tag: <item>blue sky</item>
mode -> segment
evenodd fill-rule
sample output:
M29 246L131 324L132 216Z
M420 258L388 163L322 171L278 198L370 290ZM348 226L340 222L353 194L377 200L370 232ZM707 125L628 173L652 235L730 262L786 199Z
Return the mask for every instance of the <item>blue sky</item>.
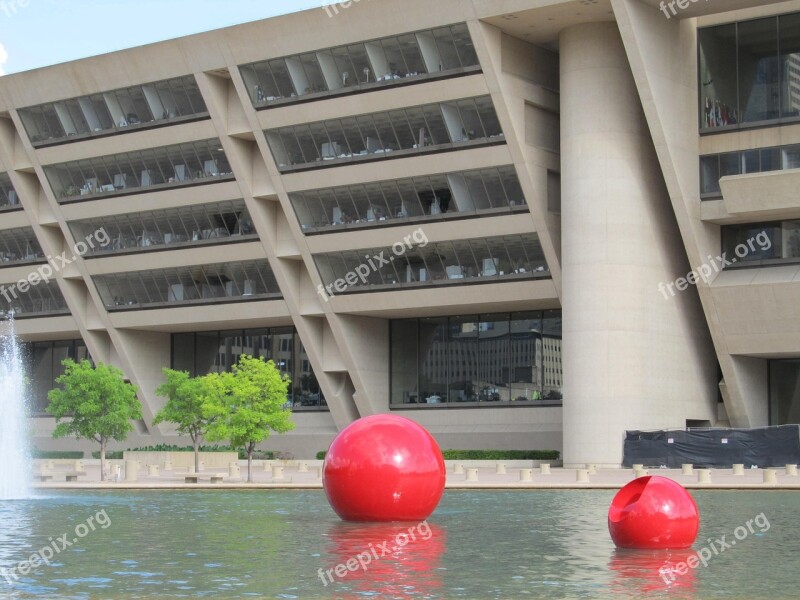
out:
M177 37L329 4L328 0L0 0L0 73L13 73Z

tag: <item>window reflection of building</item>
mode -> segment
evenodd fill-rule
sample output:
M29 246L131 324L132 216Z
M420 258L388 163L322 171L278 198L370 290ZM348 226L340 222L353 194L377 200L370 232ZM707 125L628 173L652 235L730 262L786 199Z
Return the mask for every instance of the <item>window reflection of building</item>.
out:
M274 361L279 370L290 377L292 382L289 392L289 404L296 409L327 409L327 404L321 391L306 351L294 327L174 334L172 335L172 368L188 372L194 376L212 372L227 372L238 362L242 354Z
M392 369L391 400L392 404L431 404L465 402L518 402L562 399L561 345L561 311L538 312L394 321L392 325Z
M56 386L55 379L64 373L63 361L68 358L78 361L91 358L82 339L76 340L66 340L35 342L23 342L20 346L25 367L25 373L29 383L29 411L33 414L43 414L49 404L47 393Z
M796 424L800 423L800 360L796 359L769 361L770 374L770 425L777 425Z

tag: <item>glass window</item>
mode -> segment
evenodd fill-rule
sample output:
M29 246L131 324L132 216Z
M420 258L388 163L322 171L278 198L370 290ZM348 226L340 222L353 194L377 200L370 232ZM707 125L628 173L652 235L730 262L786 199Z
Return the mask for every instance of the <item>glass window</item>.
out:
M41 146L91 136L112 134L150 126L159 121L182 117L193 117L204 118L208 116L207 109L193 75L180 78L139 85L123 89L59 101L39 106L20 109L19 113L32 145Z
M778 118L780 104L778 42L777 30L778 20L774 17L738 23L738 60L739 104L743 122L758 122Z
M484 142L503 135L490 98L483 97L439 105L428 105L404 109L299 125L264 132L280 171L285 171L295 167L318 168L332 164L339 160L373 160L384 157L388 153L400 150L414 150L421 151L430 146L479 140Z
M240 70L255 108L265 108L272 103L325 92L340 93L358 85L368 89L405 83L408 79L430 74L440 75L466 67L479 68L479 62L466 24L389 37L340 47L323 49L309 53L241 66Z
M770 425L774 426L794 424L800 423L800 360L796 359L788 360L769 360Z
M45 171L54 193L62 201L82 200L101 195L105 197L135 192L142 188L151 188L157 185L173 187L195 185L208 178L232 179L231 168L218 139L214 139L153 149L46 166Z
M391 404L396 405L458 403L511 402L560 401L562 397L561 337L562 331L561 311L553 311L398 320L390 322L391 340Z
M419 358L419 384L420 390L418 402L428 404L438 404L446 401L448 397L448 318L429 318L419 320L419 337L420 341Z
M106 307L109 311L136 310L143 307L234 302L252 300L265 300L281 298L281 294L268 263L260 261L193 266L154 271L148 271L96 276L94 281Z
M735 259L738 263L777 259L782 258L782 231L780 222L769 224L751 224L738 226L727 226L722 228L723 251L727 254L729 260Z
M738 100L737 102L736 24L727 25L699 30L698 36L700 65L700 94L701 126L706 129L738 124L737 112Z

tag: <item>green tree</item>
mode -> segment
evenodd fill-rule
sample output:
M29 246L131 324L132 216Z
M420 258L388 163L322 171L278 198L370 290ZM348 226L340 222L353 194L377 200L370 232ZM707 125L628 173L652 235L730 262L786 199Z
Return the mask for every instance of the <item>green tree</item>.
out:
M224 393L219 375L215 373L193 378L186 372L163 369L166 380L155 392L160 396L168 398L167 404L156 414L153 424L157 425L164 422L176 423L178 434L189 435L192 441L195 457L195 471L199 472L200 466L199 452L209 428L220 415L214 408L220 404L220 395Z
M209 441L229 440L233 448L244 448L248 458L248 483L252 483L252 456L257 445L267 439L272 431L279 433L284 433L296 428L291 419L291 409L286 409L287 395L291 380L287 375L281 375L274 362L243 355L230 373L219 374L220 380L224 393L218 396L216 406L210 407L209 415L218 417L210 427L206 436Z
M132 421L142 418L140 402L137 397L137 388L125 380L124 373L115 367L101 363L94 367L87 359L77 363L68 358L62 363L66 371L55 380L61 386L48 392L49 405L46 411L55 417L57 425L52 435L55 439L74 436L78 439L93 440L100 444L101 470L101 481L106 480L106 448L110 440L124 441L133 429Z

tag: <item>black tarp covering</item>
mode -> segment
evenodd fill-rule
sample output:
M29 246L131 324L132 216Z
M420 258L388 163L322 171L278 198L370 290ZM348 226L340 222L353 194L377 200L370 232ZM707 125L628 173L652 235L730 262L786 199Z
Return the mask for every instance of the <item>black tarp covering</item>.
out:
M746 468L753 466L762 467L782 467L788 464L800 464L800 425L783 426L754 429L698 429L655 431L627 431L624 446L624 467L630 467L634 464L643 464L647 467L657 467L680 468L682 464L692 464L697 467L714 468L729 468L734 464L744 464Z

